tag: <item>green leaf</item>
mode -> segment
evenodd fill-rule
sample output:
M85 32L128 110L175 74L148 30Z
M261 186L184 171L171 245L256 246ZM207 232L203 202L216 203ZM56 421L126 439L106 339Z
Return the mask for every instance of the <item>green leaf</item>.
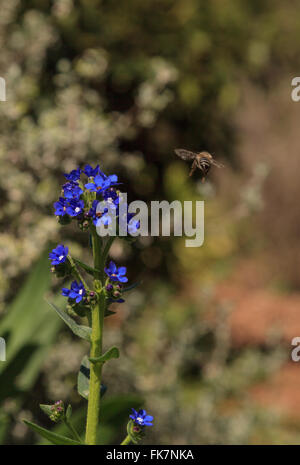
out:
M108 316L116 314L117 313L108 309L106 309L104 315L104 317L108 317Z
M98 270L89 266L77 259L73 257L72 256L73 261L82 268L89 274L93 276L94 276L95 273L100 272L100 270Z
M36 424L26 420L23 420L26 425L46 439L52 443L56 445L80 445L80 442L71 439L65 436L62 436L45 429Z
M132 432L133 423L131 419L127 424L127 433L129 436L131 440L134 444L138 444L138 438L133 435Z
M69 421L72 415L72 406L69 404L67 408L65 416L67 421Z
M87 356L84 356L84 357L81 363L80 369L78 374L77 387L78 392L81 396L87 400L88 400L89 393L90 373L90 364L89 360ZM103 396L107 389L105 385L101 383L101 386L100 395Z
M49 308L44 299L45 293L49 291L51 274L49 269L48 249L35 264L13 301L0 318L0 335L6 339L6 363L0 363L0 406L6 397L14 398L18 409L23 402L27 392L31 389L40 373L41 367L50 348L57 339L57 335L62 323ZM5 424L0 421L0 437L4 431Z
M111 348L110 349L100 356L95 358L89 358L89 361L93 363L103 362L102 363L114 358L119 358L119 349L115 346Z
M83 398L88 399L89 392L89 388L90 368L89 361L87 356L85 356L82 361L78 375L77 386L78 392Z
M80 325L77 324L74 319L69 316L66 312L61 310L54 304L48 301L47 302L57 313L61 318L69 327L73 333L79 337L88 341L90 341L91 328L86 326Z
M40 407L43 412L48 416L50 416L52 414L52 410L51 409L52 405L40 404Z

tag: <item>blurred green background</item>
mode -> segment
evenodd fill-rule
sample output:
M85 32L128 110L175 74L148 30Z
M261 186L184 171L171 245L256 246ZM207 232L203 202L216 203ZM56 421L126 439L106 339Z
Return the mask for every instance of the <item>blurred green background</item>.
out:
M78 428L83 422L85 403L75 391L77 371L88 346L74 338L44 301L44 296L58 295L61 283L51 276L47 256L52 243L68 244L76 257L89 261L88 237L73 227L60 227L53 214L53 202L57 199L64 173L84 163L99 164L106 173L117 173L131 200L205 200L205 242L203 248L185 248L183 238L141 238L132 246L116 240L111 253L116 262L127 266L130 282L143 281L106 323L105 348L113 343L121 347L121 358L105 366L104 381L108 388L103 401L101 443L117 443L125 434L126 419L131 406L145 405L156 421L144 442L155 444L295 444L300 442L300 395L297 388L300 378L298 365L290 361L291 339L300 334L300 214L297 202L299 195L299 106L290 99L292 77L299 75L300 8L294 1L198 0L52 0L0 0L0 75L6 79L8 101L0 103L0 334L7 342L7 362L0 362L0 443L5 444L37 444L41 440L20 421L25 417L47 427L51 426L37 405L60 399L72 403ZM188 179L189 166L173 154L176 147L211 151L227 168L213 171L207 183L201 185L198 174Z

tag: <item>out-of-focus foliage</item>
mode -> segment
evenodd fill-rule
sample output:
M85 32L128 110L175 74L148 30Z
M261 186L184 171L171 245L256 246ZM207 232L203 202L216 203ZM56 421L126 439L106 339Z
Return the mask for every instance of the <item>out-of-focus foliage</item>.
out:
M34 386L39 376L42 365L51 345L55 342L61 323L49 310L48 306L44 299L45 292L49 291L50 281L47 257L44 255L35 266L24 286L8 309L7 314L2 319L0 325L0 332L6 343L6 361L0 364L0 398L2 437L6 438L7 427L11 424L22 432L22 425L15 424L14 417L20 419L18 410L24 407L24 398Z
M230 308L225 306L214 311L214 319L209 319L208 314L214 308L203 295L202 305L187 304L184 296L174 298L167 288L157 287L151 300L133 307L133 312L129 321L128 340L124 345L131 364L133 373L137 373L136 382L154 413L161 423L158 428L153 429L149 443L159 441L163 443L194 444L244 444L253 442L253 432L259 428L267 429L277 420L276 416L258 409L248 396L246 391L251 385L264 379L280 366L285 358L285 354L280 347L270 344L263 354L259 349L235 350L231 347L228 319ZM173 416L166 414L173 411L177 414ZM142 314L140 306L146 307Z
M180 200L206 199L210 206L206 211L206 246L195 250L185 248L183 239L145 238L137 243L133 252L117 240L112 251L116 260L128 261L132 280L143 278L143 288L134 292L108 330L106 341L121 343L124 354L105 375L112 393L140 391L147 400L147 407L158 419L151 439L172 443L259 442L275 419L257 410L248 402L246 387L275 369L282 360L281 354L271 347L263 354L259 349L236 354L230 346L226 317L217 325L208 319L215 282L226 274L241 250L254 251L258 233L248 221L248 214L262 207L261 191L266 168L253 167L253 175L236 190L228 164L237 164L234 158L237 136L234 130L234 114L240 103L244 82L249 81L263 92L277 83L283 72L288 72L299 60L297 45L300 23L293 1L145 0L81 0L77 2L70 0L0 0L0 75L6 79L7 103L0 102L0 308L1 318L0 335L10 330L16 353L26 348L32 332L23 330L22 318L28 323L32 316L25 308L27 293L41 296L50 284L43 268L38 285L31 283L30 290L18 297L18 305L24 305L24 311L6 306L19 289L23 278L50 240L65 239L79 257L88 250L86 236L66 227L62 237L51 206L58 196L63 173L84 162L99 163L104 170L117 172L132 198ZM44 305L30 307L37 326L43 320L47 334L42 342L37 334L35 353L20 370L20 386L12 371L1 388L11 388L7 379L15 379L17 408L31 410L37 416L36 399L27 392L34 386L42 400L71 399L76 405L73 376L86 348L65 332L55 336L60 321L52 311L48 326ZM177 146L195 149L205 148L228 160L221 200L218 195L223 182L201 186L187 179L188 167L174 157L173 150ZM9 442L36 441L19 426L19 415L13 410L16 421L10 431ZM56 343L43 363L41 380L36 380L43 352L54 337ZM105 441L115 441L116 433L111 423ZM5 393L8 398L3 404L9 410L11 394ZM2 441L5 422L0 420L0 435ZM147 358L140 356L142 348L147 352ZM253 431L263 431L258 440ZM10 370L11 362L0 370Z

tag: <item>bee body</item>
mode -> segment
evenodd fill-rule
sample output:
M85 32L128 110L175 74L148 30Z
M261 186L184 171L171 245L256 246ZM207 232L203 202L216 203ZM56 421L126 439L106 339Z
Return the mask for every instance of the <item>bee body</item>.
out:
M194 172L197 168L201 170L202 176L202 182L204 182L207 175L212 165L216 166L220 168L224 166L221 164L216 162L210 153L205 151L196 153L182 149L175 149L175 153L181 158L186 161L193 161L189 175L192 176Z

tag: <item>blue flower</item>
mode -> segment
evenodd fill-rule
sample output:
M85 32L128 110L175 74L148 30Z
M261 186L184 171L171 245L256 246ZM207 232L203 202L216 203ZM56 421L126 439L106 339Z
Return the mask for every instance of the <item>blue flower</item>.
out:
M104 224L110 224L111 220L109 223L108 220L109 219L104 218L103 222L102 219L102 217L106 215L108 211L107 207L103 212L97 212L97 206L99 202L98 200L94 200L90 209L88 213L88 216L92 218L95 226L99 226L99 222L101 222Z
M103 174L99 174L94 178L94 182L89 183L85 184L85 188L90 191L99 193L98 192L102 191L103 192L112 185L117 183L118 179L116 175L111 175L107 177L107 176L102 173Z
M67 213L67 201L65 198L61 197L60 197L58 201L54 203L55 213L55 215L60 216L65 216Z
M103 172L102 175L105 180L108 184L108 187L117 185L118 183L118 176L114 174L112 175L106 176Z
M88 213L88 216L94 219L96 218L96 212L97 206L99 201L98 200L94 200L92 203L92 205Z
M128 416L135 422L133 423L135 423L140 426L153 426L152 420L153 422L153 416L149 415L147 415L147 413L144 409L140 409L138 412L134 409L132 407L132 410L133 414Z
M128 230L129 234L135 234L138 230L140 227L140 221L133 221L132 223L128 224Z
M95 177L99 172L99 166L98 164L94 170L88 163L84 168L83 171L88 177Z
M82 214L83 213L84 205L84 201L82 200L73 199L68 202L66 210L69 216L70 215L72 217L76 217Z
M71 299L75 299L76 303L79 303L83 298L83 297L86 293L86 291L84 287L82 282L77 283L77 281L76 280L71 283L71 287L70 289L66 288L62 288L62 295L67 297Z
M111 281L118 281L124 283L128 281L128 279L125 275L127 270L126 267L121 267L117 268L117 267L113 261L111 261L109 265L109 266L104 269L105 272L109 277Z
M55 213L55 215L62 216L68 215L72 217L76 217L82 214L83 213L84 205L84 201L75 198L70 200L63 197L60 197L58 201L54 203Z
M64 197L68 199L79 199L80 197L83 193L82 189L79 186L77 182L71 181L63 185Z
M63 263L66 261L68 254L68 247L64 247L63 245L58 245L57 247L52 250L49 254L49 259L51 260L51 264L54 265L58 265Z
M112 209L117 209L118 205L119 205L120 199L118 194L116 190L112 187L109 188L103 193L103 197L106 202L107 202L107 206Z
M112 219L108 212L108 209L105 209L105 210L101 217L96 219L94 222L95 226L99 226L101 222L104 226L107 226L111 224L112 223Z
M132 220L135 215L132 213L128 213L127 218L128 226L128 230L129 234L133 234L137 232L140 227L140 221L138 220Z
M77 170L72 170L69 174L65 173L64 175L68 181L75 181L79 180L81 172L81 169L79 168L75 169Z
M88 216L92 218L93 222L96 227L100 225L100 223L101 223L106 226L112 223L112 218L109 213L114 215L114 211L109 212L109 208L104 208L104 210L102 213L101 211L97 212L97 206L99 202L98 200L94 200L90 209L88 213Z

